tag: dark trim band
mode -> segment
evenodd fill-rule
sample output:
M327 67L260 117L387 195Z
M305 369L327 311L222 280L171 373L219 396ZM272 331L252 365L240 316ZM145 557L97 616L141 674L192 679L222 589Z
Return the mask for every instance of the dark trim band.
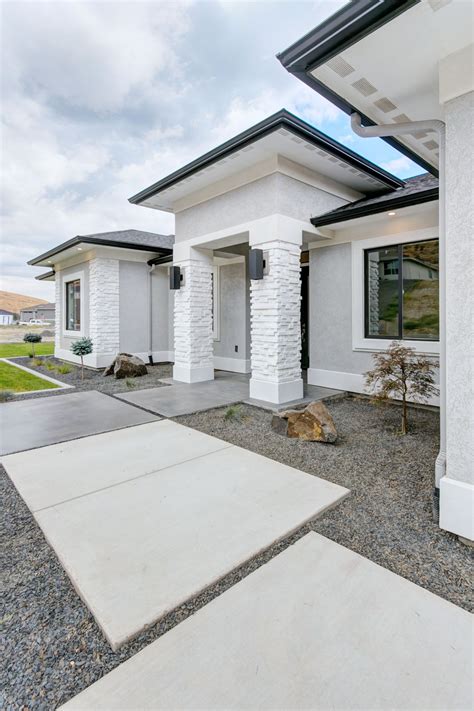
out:
M399 209L432 201L439 199L439 188L432 188L420 192L398 197L394 196L387 196L387 199L365 205L349 207L339 212L335 211L311 218L312 225L316 227L325 226L363 217L391 210Z

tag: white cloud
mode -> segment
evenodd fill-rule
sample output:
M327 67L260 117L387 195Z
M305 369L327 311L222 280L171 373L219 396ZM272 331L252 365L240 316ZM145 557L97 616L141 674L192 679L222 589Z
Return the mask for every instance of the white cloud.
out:
M176 2L62 1L38 2L4 2L2 36L3 58L3 116L2 139L4 147L2 281L6 289L52 299L52 285L33 280L37 270L25 265L29 259L74 235L132 227L169 234L175 228L172 215L128 204L128 197L284 106L322 129L338 118L339 112L331 104L290 75L279 64L274 56L341 4L337 1L317 4L293 2L260 3Z
M398 175L400 173L412 171L415 165L408 157L402 156L400 157L381 164L381 167L390 172Z

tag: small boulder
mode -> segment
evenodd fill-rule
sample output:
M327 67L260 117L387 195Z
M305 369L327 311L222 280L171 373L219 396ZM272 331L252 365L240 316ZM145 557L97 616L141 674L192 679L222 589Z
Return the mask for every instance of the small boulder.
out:
M113 374L118 379L138 377L143 375L147 375L147 370L146 365L139 357L126 353L120 353L108 367L104 371L103 375L108 376Z
M316 441L328 443L334 443L337 438L337 431L333 420L325 405L321 402L312 402L305 408L301 410L290 410L274 416L272 420L272 428L278 433L293 438L297 438L309 441Z

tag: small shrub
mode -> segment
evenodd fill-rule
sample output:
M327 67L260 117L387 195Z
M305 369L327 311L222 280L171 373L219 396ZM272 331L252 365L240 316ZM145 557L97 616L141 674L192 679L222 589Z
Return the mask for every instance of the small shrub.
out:
M26 332L22 340L26 343L30 343L32 348L32 349L30 357L35 357L35 355L34 344L39 343L41 342L42 338L41 334L30 332Z
M72 371L72 367L71 366L67 364L63 364L63 365L58 366L54 369L56 369L58 373L63 374L67 374L71 372Z
M36 367L40 367L44 365L43 359L35 357L32 361L32 365Z
M42 363L46 368L47 370L52 371L56 370L56 367L54 363L48 360L47 360L43 363Z
M230 405L227 409L224 415L224 419L227 421L239 421L242 419L241 406L239 405Z
M128 388L132 389L136 387L136 384L133 379L128 378L125 382L126 382L127 389Z
M0 402L5 402L9 400L13 399L14 395L12 391L8 390L0 390Z
M72 353L77 356L81 357L81 379L84 380L84 365L83 360L84 356L91 354L93 350L93 343L91 339L86 337L83 337L72 343L71 348Z
M407 419L408 415L407 399L419 402L427 402L430 396L437 394L439 390L434 381L434 368L438 366L437 361L431 361L424 356L417 355L414 349L406 347L395 341L390 344L387 350L373 355L373 359L375 364L373 369L365 373L366 386L376 402L386 401L391 398L402 399L402 418L400 434L405 435L407 431L408 423Z

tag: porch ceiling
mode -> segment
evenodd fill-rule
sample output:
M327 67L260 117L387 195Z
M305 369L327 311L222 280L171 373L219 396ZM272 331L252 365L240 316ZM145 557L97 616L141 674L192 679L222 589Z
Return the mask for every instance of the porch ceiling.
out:
M450 0L407 1L394 3L390 1L382 3L378 0L365 0L344 7L311 33L280 55L280 60L285 67L348 113L357 112L375 124L442 118L443 114L439 99L439 64L441 60L472 43L472 3ZM435 134L428 132L419 133L388 140L425 167L432 170L438 166L439 148Z

